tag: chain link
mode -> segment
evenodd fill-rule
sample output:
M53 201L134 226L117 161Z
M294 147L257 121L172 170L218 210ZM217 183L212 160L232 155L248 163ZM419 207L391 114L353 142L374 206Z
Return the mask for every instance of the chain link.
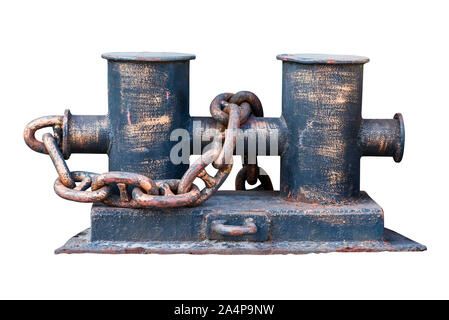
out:
M138 208L152 207L156 208L196 206L208 199L225 181L232 169L234 152L238 130L248 119L252 114L256 116L263 116L263 110L260 101L256 95L247 91L242 91L235 94L227 93L220 94L211 102L210 111L212 116L217 122L216 127L217 133L207 151L190 166L181 179L155 180L140 174L128 172L111 172L100 174L84 171L70 171L60 149L60 143L62 135L63 116L50 116L38 118L27 125L24 132L25 141L30 148L37 152L49 154L58 174L54 187L56 194L65 199L80 202L102 202L107 205L119 207ZM253 185L259 179L265 190L271 186L271 182L268 176L259 174L262 169L244 163L244 167L240 171L236 180L236 190L244 190L246 179ZM42 137L42 143L35 138L36 131L46 127L53 127L54 135L46 132ZM212 164L218 170L213 177L206 172L206 167ZM193 183L198 178L205 182L205 187L201 190ZM265 181L262 177L268 177L269 184ZM221 147L221 141L224 132L224 142Z

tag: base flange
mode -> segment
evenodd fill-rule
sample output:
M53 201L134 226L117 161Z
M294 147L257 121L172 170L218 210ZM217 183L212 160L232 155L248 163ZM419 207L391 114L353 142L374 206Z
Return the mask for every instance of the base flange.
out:
M347 241L325 242L307 241L291 242L287 241L275 242L229 242L205 240L206 241L166 241L131 242L117 241L90 241L90 228L71 238L64 246L55 250L55 254L68 253L66 254L81 253L124 254L299 254L316 253L339 252L372 252L391 251L395 252L404 251L425 251L426 247L395 232L388 229L384 229L384 241Z

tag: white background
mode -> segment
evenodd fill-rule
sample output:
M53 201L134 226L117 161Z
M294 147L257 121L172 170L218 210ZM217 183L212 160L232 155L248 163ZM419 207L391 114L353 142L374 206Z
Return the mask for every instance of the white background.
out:
M446 202L448 197L448 58L448 8L443 1L228 1L108 1L26 1L2 2L0 9L1 54L1 143L0 298L150 298L154 299L239 298L269 299L326 298L449 298L449 245L448 241L449 215ZM105 114L107 110L107 82L106 63L99 54L110 51L168 51L194 53L198 58L191 62L191 114L207 116L210 101L217 93L251 90L263 101L266 116L281 116L281 62L275 59L276 54L309 52L366 55L372 60L365 67L363 109L364 118L391 118L397 112L403 112L406 128L406 145L404 160L398 165L390 158L362 158L362 186L385 210L386 226L428 246L428 251L423 253L374 253L271 256L107 255L54 255L52 251L74 235L89 226L89 205L68 202L54 195L52 188L56 173L48 157L31 151L23 142L22 131L27 122L39 116L62 113L68 106L74 114ZM107 157L103 155L73 155L69 161L71 170L107 171ZM279 159L264 159L259 160L279 188ZM237 165L224 187L232 190Z

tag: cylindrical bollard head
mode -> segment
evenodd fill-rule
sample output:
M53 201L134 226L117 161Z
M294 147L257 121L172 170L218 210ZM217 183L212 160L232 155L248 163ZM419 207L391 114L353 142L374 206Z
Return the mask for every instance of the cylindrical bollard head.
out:
M189 60L194 59L194 55L189 54L171 53L132 52L134 53L109 53L101 55L108 60L108 75L109 121L110 125L109 170L114 171L127 171L142 174L154 179L180 178L188 167L188 163L174 164L170 158L170 151L177 141L170 141L170 134L175 129L188 129L189 121Z
M307 54L278 55L278 59L283 60L283 74L282 107L283 117L288 127L287 147L282 156L281 165L281 196L289 200L326 203L346 201L360 197L360 159L361 151L358 137L361 121L361 112L363 64L369 61L365 57Z

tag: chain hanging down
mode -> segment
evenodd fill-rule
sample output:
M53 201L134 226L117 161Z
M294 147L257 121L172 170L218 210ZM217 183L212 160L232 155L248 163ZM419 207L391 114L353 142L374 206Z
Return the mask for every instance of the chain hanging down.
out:
M247 121L251 114L258 117L263 116L263 110L260 101L255 94L247 91L242 91L235 94L225 93L218 95L211 103L210 110L212 117L217 121L216 128L219 133L215 135L213 141L207 151L196 161L190 166L181 179L153 180L146 176L140 174L128 172L111 172L100 174L84 171L70 171L60 149L62 137L63 116L50 116L38 118L27 125L24 132L25 141L30 148L38 152L48 154L56 169L58 176L54 184L54 190L60 197L77 202L102 202L110 206L134 208L142 208L153 207L158 208L173 207L196 206L208 199L225 181L232 169L233 164L232 159L239 127ZM42 137L42 142L35 138L36 131L46 127L52 127L55 134L45 133ZM245 177L240 172L235 184L238 190L244 190ZM213 176L209 175L205 169L210 163L219 171ZM197 177L205 182L205 187L201 190L193 183ZM224 133L224 143L221 145L221 138ZM237 185L237 181L244 181L241 189L241 182ZM257 181L258 171L257 176L250 179ZM112 190L118 189L118 194Z

